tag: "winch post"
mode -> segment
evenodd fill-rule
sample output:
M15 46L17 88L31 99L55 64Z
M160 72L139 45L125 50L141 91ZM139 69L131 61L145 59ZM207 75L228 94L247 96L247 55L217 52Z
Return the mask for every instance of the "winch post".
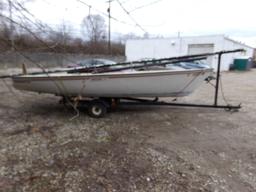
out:
M222 52L219 52L218 55L218 60L217 73L216 82L215 91L214 106L217 106L218 104L218 98L219 84L220 74L220 70L221 62Z

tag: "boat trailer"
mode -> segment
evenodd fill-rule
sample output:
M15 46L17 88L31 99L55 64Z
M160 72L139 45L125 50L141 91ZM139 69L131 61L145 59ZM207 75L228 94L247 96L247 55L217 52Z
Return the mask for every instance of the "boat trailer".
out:
M97 118L102 117L111 109L116 107L120 105L139 105L144 106L142 105L155 106L168 106L187 107L208 108L225 109L226 111L230 111L234 112L238 111L241 107L241 104L237 105L220 105L218 104L218 100L220 80L220 76L221 58L223 54L225 54L237 52L242 52L245 50L239 49L235 50L227 51L214 52L216 53L202 54L198 56L209 56L218 55L218 62L216 76L216 83L214 87L215 88L214 99L213 104L208 104L186 103L181 103L173 102L159 101L157 97L153 100L137 98L95 98L97 99L80 98L74 97L76 98L67 98L69 99L79 107L86 107L90 116ZM62 103L67 103L66 97L61 100Z

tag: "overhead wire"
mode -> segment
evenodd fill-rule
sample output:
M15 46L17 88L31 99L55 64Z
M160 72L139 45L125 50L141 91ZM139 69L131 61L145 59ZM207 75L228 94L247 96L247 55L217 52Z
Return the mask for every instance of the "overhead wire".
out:
M75 0L78 2L88 7L92 7L90 8L93 9L99 13L103 16L108 18L109 16L109 15L102 11L96 8L89 4L84 1L80 0ZM111 18L112 20L122 24L132 26L136 26L133 24L131 24L124 21L116 18L117 17L110 16L110 20Z
M120 6L123 10L130 18L136 25L137 27L141 29L144 33L147 33L147 31L134 19L131 15L129 11L127 11L127 10L119 0L116 0L116 1Z
M136 7L133 9L128 12L130 13L138 10L152 5L160 2L160 1L164 1L162 0L157 0L155 1L154 1L150 3L140 6Z

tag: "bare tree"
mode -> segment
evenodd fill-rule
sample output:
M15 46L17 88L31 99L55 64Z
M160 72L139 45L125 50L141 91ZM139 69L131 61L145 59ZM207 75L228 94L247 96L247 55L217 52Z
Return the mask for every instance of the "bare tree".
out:
M84 33L84 34L88 36L90 42L95 43L97 43L101 41L106 39L106 26L105 21L103 17L99 15L89 15L83 19L82 24L82 29Z
M11 50L14 50L15 39L17 38L18 34L17 32L19 28L19 26L17 26L13 20L15 20L21 23L23 19L19 13L23 12L23 10L16 7L20 6L18 5L23 5L30 2L32 2L35 0L18 0L14 1L10 0L1 0L0 3L0 15L1 13L0 22L0 30L1 36L5 38L6 39L10 40Z
M1 1L0 2L0 13L2 11L4 7L4 3Z

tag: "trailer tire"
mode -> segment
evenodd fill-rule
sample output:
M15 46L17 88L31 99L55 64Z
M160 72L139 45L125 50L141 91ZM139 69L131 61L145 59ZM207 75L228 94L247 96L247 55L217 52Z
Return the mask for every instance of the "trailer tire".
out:
M105 116L105 115L107 111L107 106L103 101L97 100L96 101L92 101L88 106L88 112L89 116L96 118L100 118L104 116Z

